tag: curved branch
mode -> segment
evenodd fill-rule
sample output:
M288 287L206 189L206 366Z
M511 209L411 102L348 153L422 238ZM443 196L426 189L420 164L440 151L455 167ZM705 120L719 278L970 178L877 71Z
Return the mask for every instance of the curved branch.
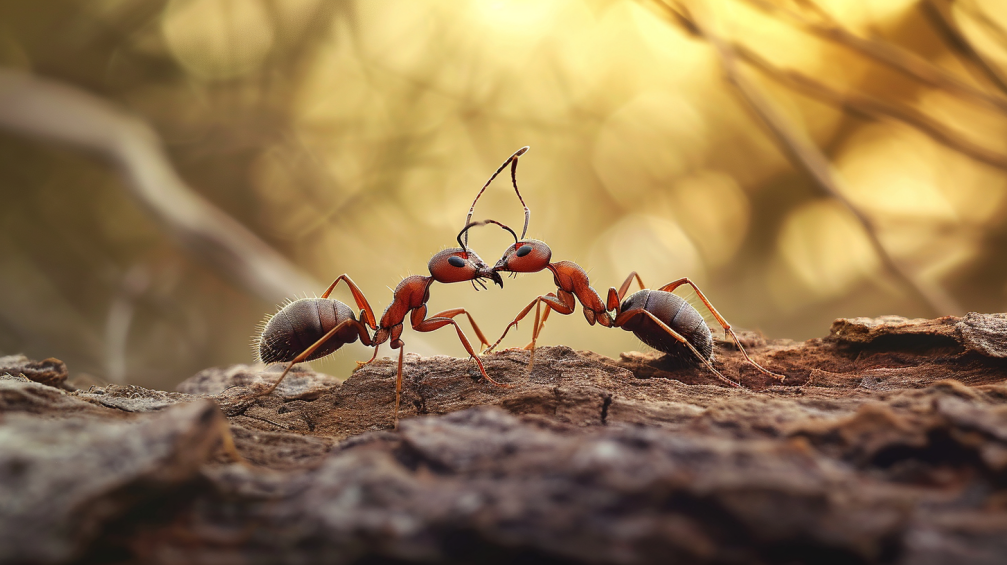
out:
M1007 171L1007 155L990 150L969 140L923 113L911 107L892 103L872 96L854 92L840 92L823 83L801 73L777 67L747 47L733 43L729 47L734 50L738 57L754 66L771 78L787 86L823 101L872 119L892 118L916 129L943 145L984 163Z
M995 63L991 61L970 42L950 12L947 3L939 0L928 0L925 6L938 26L951 40L951 44L958 47L969 57L976 62L986 75L1002 92L1007 93L1007 77Z
M0 128L28 136L83 149L107 159L118 168L131 194L188 253L200 258L216 270L265 300L275 302L308 288L319 288L318 284L246 228L191 189L176 173L165 154L154 131L143 122L99 98L80 89L17 71L0 70Z
M682 4L676 0L658 0L658 5L672 12L674 18L688 20L690 26L715 49L728 81L769 130L779 146L790 159L793 164L808 173L818 188L842 204L862 225L874 249L885 268L910 292L939 315L956 314L964 311L956 300L937 285L925 284L915 279L912 274L890 255L878 237L876 227L871 219L855 207L845 198L841 180L834 172L831 164L818 147L808 139L806 135L787 121L755 84L744 75L737 62L737 55L730 45L708 27L702 19L696 17Z
M744 0L764 12L778 16L815 35L853 49L876 61L902 72L930 85L947 89L1003 111L1007 111L1007 98L993 95L963 80L954 74L947 71L906 50L891 44L858 36L841 26L813 21L793 11L766 0Z

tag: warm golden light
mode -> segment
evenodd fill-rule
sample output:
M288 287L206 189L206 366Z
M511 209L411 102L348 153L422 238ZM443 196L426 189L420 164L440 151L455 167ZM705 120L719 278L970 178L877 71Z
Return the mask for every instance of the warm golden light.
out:
M800 207L793 211L786 220L780 232L779 243L781 256L806 289L823 298L834 296L847 292L857 283L877 271L878 263L867 237L851 213L833 201L819 200Z
M268 12L263 4L238 0L173 0L167 5L162 24L162 30L172 52L181 64L198 77L209 79L222 79L235 77L252 71L261 64L273 46L275 31Z

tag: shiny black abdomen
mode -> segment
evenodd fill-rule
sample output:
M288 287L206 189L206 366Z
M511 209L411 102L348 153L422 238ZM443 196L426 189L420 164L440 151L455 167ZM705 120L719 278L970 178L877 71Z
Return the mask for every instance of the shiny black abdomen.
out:
M283 308L268 320L260 336L259 343L259 359L266 363L291 361L337 325L349 319L355 319L354 312L345 304L337 300L318 298L305 298L294 301ZM359 335L357 329L351 325L339 331L309 356L304 361L321 358L334 352L344 344L356 341Z
M640 290L625 299L621 306L622 312L643 308L687 340L706 359L711 359L713 351L713 340L711 331L698 311L680 297L671 293L657 290ZM663 352L685 358L694 357L687 347L677 340L646 315L641 314L633 317L622 328L633 332L642 342Z

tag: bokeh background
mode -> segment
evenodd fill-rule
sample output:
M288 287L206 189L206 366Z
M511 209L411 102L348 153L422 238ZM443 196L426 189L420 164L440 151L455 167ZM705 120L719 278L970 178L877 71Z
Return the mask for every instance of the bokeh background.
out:
M1007 4L996 0L711 0L662 3L624 0L49 0L0 3L0 67L54 80L95 95L149 124L186 184L249 229L317 282L316 288L289 288L289 297L317 294L338 274L350 273L380 313L403 276L425 273L428 257L453 242L477 189L513 151L531 145L518 167L518 180L532 213L529 235L549 242L555 257L585 266L601 293L635 269L652 288L685 275L697 282L734 326L793 340L824 336L833 318L897 314L911 317L1007 310L1007 84ZM181 244L133 198L129 184L107 162L79 150L0 129L0 353L62 358L75 375L168 388L204 367L250 361L255 325L282 300L242 283L224 265ZM492 341L532 298L555 288L545 271L476 293L467 283L432 287L431 309L468 308ZM645 347L627 332L587 326L579 309L573 316L552 316L540 342L611 354ZM522 211L505 176L489 188L474 215L521 226ZM451 329L421 335L406 329L407 351L465 355ZM509 243L502 230L474 229L470 244L491 264ZM370 350L354 346L315 366L341 377ZM531 337L528 323L504 345L521 347Z

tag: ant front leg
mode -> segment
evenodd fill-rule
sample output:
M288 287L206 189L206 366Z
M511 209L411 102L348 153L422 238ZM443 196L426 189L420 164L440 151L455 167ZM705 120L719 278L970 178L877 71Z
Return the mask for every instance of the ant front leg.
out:
M476 362L483 377L495 386L510 388L507 384L497 382L487 374L480 358L473 348L459 325L451 318L461 313L468 313L461 309L448 310L426 319L427 306L423 305L413 310L410 317L412 328L417 331L424 332L431 332L448 325L453 326L464 348Z
M365 362L356 361L357 367L358 370L363 367L373 362L377 357L380 346L380 344L376 344L378 345L374 345L374 352L369 360Z
M444 311L433 315L431 318L453 318L458 315L463 314L467 316L469 322L480 341L482 350L490 345L485 336L471 315L464 308L457 308Z
M571 314L575 310L576 302L573 294L558 288L555 294L552 293L538 297L522 310L508 326L500 337L487 351L492 351L504 338L512 327L517 327L519 321L523 319L533 307L537 309L532 341L525 349L530 349L529 370L533 369L534 351L541 326L544 326L544 319L547 315L540 319L539 314L542 303L546 304L547 314L550 309L565 315Z
M397 340L399 345L400 345L399 350L400 351L398 359L396 381L395 401L394 416L393 429L398 430L399 413L401 394L402 390L403 370L404 344L401 340Z
M536 306L535 326L533 329L533 340L527 344L523 349L530 350L534 350L537 337L543 329L550 314L554 309L550 307L546 307L544 313L542 313L540 318L539 307L541 303L540 301L538 306ZM548 296L555 297L554 293L550 293Z
M622 327L628 321L634 317L640 315L644 315L648 317L662 329L676 340L688 347L699 360L722 381L736 388L744 388L742 385L729 379L717 370L708 359L701 354L693 345L680 334L668 326L649 311L642 309L636 309L619 314L616 318L613 325L616 327Z
M671 292L675 289L684 284L690 285L695 291L700 299L712 314L725 331L725 337L730 336L737 345L746 360L758 370L764 374L778 379L782 382L785 378L785 375L775 373L766 369L754 361L748 354L742 345L739 339L725 318L720 314L695 283L688 278L684 277L663 286L658 289L667 292Z

